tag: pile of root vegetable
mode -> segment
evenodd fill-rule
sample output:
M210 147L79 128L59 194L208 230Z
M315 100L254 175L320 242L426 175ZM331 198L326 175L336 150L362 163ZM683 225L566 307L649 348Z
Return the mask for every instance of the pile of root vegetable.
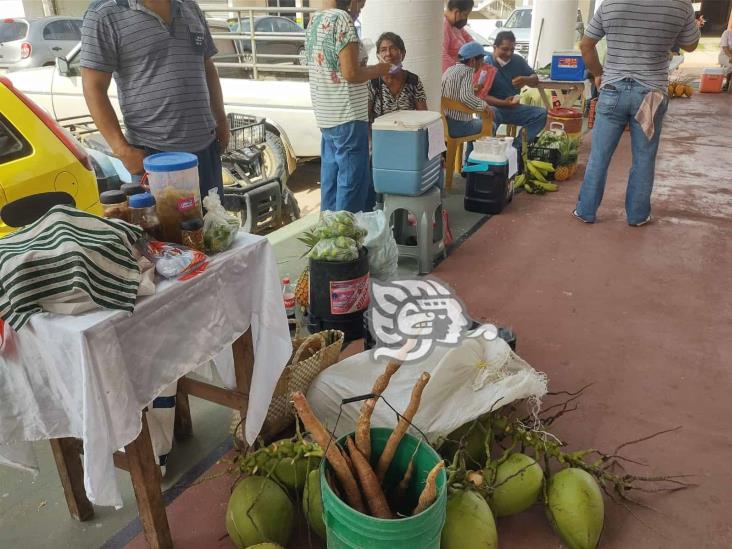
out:
M689 487L682 476L633 475L626 467L647 465L620 453L632 445L649 440L669 430L626 443L608 453L595 450L570 451L549 429L562 417L577 409L577 402L586 388L574 393L556 393L549 396L560 400L540 413L533 411L521 413L527 403L519 402L494 410L460 428L433 444L445 461L440 461L428 474L417 503L406 504L405 494L414 474L413 461L400 476L402 481L387 487L383 479L418 409L429 375L423 372L415 382L410 401L380 455L372 455L370 418L380 397L401 365L389 362L362 404L354 435L342 445L324 428L301 393L292 394L293 404L309 438L297 431L294 438L277 442L241 457L239 465L244 477L234 488L225 519L230 537L237 547L286 547L292 537L296 505L300 506L311 533L326 539L321 492L320 462L323 457L327 460L326 479L332 491L357 512L383 519L397 519L422 513L438 500L438 477L445 468L448 495L445 524L441 536L441 549L492 549L498 547L497 518L515 515L541 503L554 530L569 549L592 549L598 546L603 529L605 497L627 508L637 503L634 493L673 491Z

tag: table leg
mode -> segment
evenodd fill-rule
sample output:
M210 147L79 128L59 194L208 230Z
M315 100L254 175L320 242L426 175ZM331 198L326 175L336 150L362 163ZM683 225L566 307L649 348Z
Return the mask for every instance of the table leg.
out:
M161 476L159 467L153 451L146 415L142 413L142 431L136 439L125 447L130 473L138 507L138 511L148 546L152 549L167 549L173 546L161 491Z
M544 105L547 110L548 111L552 109L552 105L547 95L547 91L545 88L539 87L541 88L538 88L540 95L541 98Z
M68 508L72 517L80 521L86 521L92 518L94 514L94 510L86 495L83 477L83 467L80 454L79 441L73 438L51 439L50 442L63 488Z
M174 427L174 435L176 440L183 440L192 436L193 433L189 399L187 393L182 390L181 383L179 380L176 396L176 401Z

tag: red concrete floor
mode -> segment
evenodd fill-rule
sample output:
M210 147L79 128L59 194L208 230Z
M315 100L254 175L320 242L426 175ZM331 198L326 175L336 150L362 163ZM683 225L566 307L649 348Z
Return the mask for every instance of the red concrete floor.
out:
M627 135L613 164L599 222L589 227L570 217L580 181L563 183L560 192L542 197L520 195L504 214L490 220L433 273L451 284L468 305L472 316L510 326L518 333L518 353L537 369L548 373L551 391L571 390L593 382L580 404L580 411L563 419L554 431L574 449L589 448L613 449L620 443L680 425L679 431L628 449L628 456L650 463L649 468L636 468L641 473L693 474L699 487L676 493L647 495L642 500L654 509L635 507L632 512L606 501L606 527L600 547L618 549L732 548L732 472L727 468L732 454L732 434L728 426L732 388L732 296L729 285L732 268L732 182L728 174L732 136L732 99L727 96L695 96L690 100L674 100L668 116L659 160L653 224L640 229L626 226L623 211L624 190L630 158ZM223 521L230 480L221 478L191 487L170 505L168 514L176 547L230 547ZM555 549L561 545L550 529L539 505L525 514L499 521L500 546L515 549ZM144 547L140 536L129 547Z

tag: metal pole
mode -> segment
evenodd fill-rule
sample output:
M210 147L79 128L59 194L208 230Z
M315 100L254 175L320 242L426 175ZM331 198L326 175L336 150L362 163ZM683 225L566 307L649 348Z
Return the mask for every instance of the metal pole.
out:
M258 79L257 57L256 48L255 25L255 21L253 11L249 9L250 35L250 39L252 55L253 67L253 76L255 80Z

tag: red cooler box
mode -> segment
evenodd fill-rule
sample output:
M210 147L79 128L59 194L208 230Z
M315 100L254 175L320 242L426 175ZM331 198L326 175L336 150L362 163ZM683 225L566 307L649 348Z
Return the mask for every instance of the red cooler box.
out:
M722 92L725 69L721 68L705 68L702 74L700 84L700 93L718 93Z

